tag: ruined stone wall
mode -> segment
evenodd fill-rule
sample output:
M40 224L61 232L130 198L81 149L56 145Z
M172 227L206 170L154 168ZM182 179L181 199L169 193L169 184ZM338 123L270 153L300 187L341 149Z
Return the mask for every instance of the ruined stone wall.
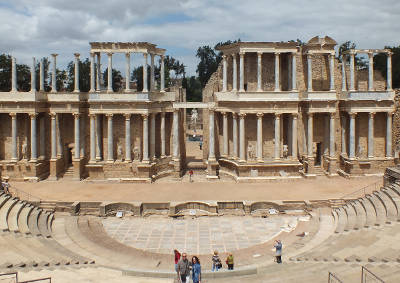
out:
M393 134L393 148L397 153L397 157L400 150L400 89L395 89L395 111L393 117L393 130L392 128Z

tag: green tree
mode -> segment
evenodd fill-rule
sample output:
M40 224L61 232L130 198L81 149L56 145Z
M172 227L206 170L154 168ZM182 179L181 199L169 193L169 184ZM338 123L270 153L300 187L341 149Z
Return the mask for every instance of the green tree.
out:
M88 92L90 89L90 62L88 58L85 58L85 61L79 60L79 88L81 92ZM60 80L65 79L64 75L67 75L66 82L67 80L67 87L66 87L68 91L73 91L74 89L75 75L75 65L73 61L70 61L67 66L66 74L61 73L63 72L58 73L59 74L59 78L57 78L57 84L61 84Z
M45 91L49 91L51 90L50 83L49 84L50 80L49 68L50 62L48 58L47 57L43 57L42 60L43 60L44 74L44 89ZM36 87L38 91L40 87L40 58L37 62L35 70L36 70Z
M124 86L122 84L122 80L123 78L120 71L113 68L112 71L112 85L113 91L117 92L117 91L121 90ZM103 73L104 86L107 88L108 86L108 69L107 67Z
M182 82L182 87L186 89L186 95L187 101L192 102L201 102L202 100L202 88L201 83L198 77L192 76L189 78L184 78Z
M346 41L339 46L338 53L339 57L338 58L339 62L342 62L342 57L344 53L345 52L351 49L356 49L356 45L355 43L350 41ZM355 64L360 68L365 68L367 65L366 61L362 58L356 55L355 58ZM349 61L348 59L347 61Z
M397 75L393 75L394 74L399 74L400 72L400 46L396 47L385 46L385 49L390 49L393 53L392 57L392 87L395 88L400 88L400 77ZM381 72L385 79L387 78L387 55L384 53L379 53L374 56L374 69Z
M11 91L11 66L12 64L11 55L1 54L0 57L0 91ZM22 64L16 64L17 70L17 89L20 91L30 91L30 69L28 65Z

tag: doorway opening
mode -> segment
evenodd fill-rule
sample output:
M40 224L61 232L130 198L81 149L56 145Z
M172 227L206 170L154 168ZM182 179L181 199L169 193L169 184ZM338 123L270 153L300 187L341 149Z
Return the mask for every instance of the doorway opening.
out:
M318 143L316 143L316 153L315 162L315 166L321 166L322 152L322 143L320 142Z

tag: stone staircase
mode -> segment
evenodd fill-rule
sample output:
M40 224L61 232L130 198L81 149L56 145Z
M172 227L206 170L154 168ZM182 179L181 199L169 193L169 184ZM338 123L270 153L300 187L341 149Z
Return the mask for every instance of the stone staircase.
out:
M74 170L73 166L69 166L65 171L63 174L62 178L73 179L74 175Z

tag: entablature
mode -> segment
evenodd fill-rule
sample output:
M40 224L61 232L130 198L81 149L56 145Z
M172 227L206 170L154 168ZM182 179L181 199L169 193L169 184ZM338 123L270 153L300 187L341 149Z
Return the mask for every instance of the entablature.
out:
M287 102L292 101L299 102L299 92L289 91L264 91L248 92L250 91L242 92L238 92L235 91L231 92L215 92L215 100L218 101L247 102Z

